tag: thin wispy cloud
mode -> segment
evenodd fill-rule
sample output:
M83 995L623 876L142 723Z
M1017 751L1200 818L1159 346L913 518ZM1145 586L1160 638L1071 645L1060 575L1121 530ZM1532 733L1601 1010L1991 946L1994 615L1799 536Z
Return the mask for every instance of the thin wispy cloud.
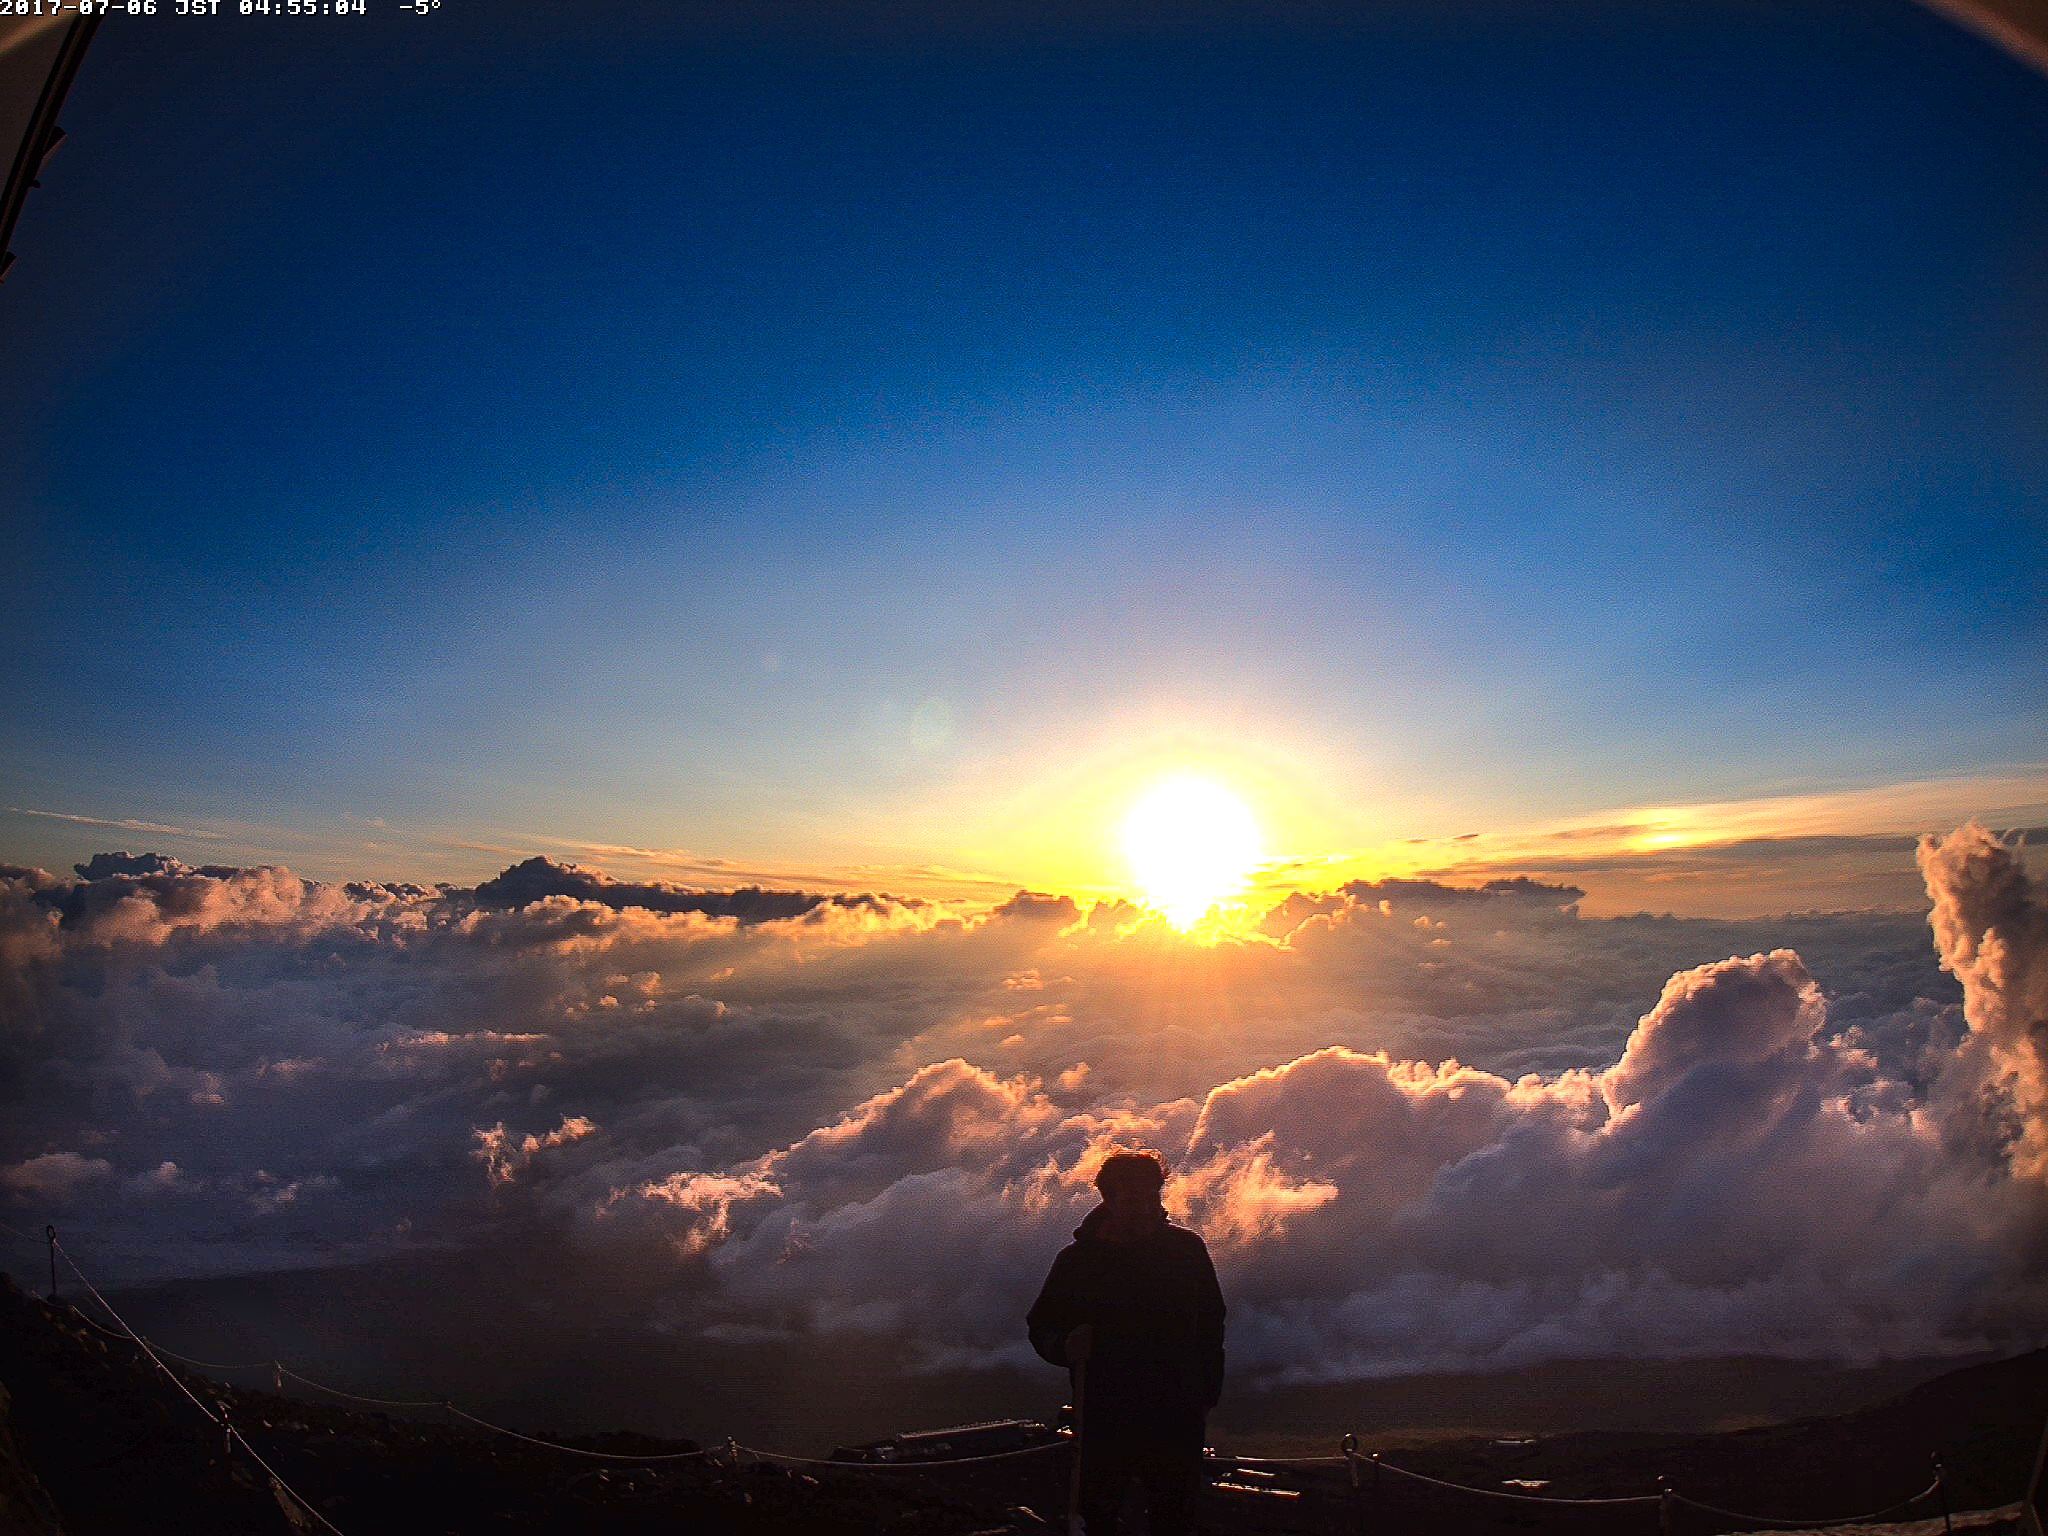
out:
M1910 843L1922 826L1955 823L1972 816L1997 824L2020 825L2048 814L2048 765L2029 765L2002 772L1732 800L1640 806L1599 812L1589 817L1527 828L1461 834L1440 840L1449 844L1480 844L1488 857L1513 858L1572 843L1581 852L1657 853L1678 847L1701 847L1750 841L1893 836Z
M1971 818L2020 834L2048 820L2048 768L2028 767L1997 773L1766 798L1610 809L1565 822L1413 838L1378 852L1336 858L1330 867L1343 872L1398 872L1428 878L1479 881L1506 873L1584 883L1591 911L1611 914L1644 907L1716 916L1828 907L1905 909L1920 904L1923 888L1911 858L1920 826L1956 824ZM1260 888L1277 893L1299 885L1296 871L1314 868L1317 861L1303 860L1262 877Z
M221 840L224 835L212 830L187 828L133 818L113 818L11 806L6 809L11 814L35 817L78 825L154 835L206 840Z

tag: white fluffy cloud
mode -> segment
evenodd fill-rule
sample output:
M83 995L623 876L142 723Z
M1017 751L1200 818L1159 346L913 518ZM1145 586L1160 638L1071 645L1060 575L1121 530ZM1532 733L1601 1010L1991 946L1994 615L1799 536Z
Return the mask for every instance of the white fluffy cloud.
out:
M108 1177L112 1171L111 1163L102 1158L88 1158L69 1150L40 1154L0 1168L0 1187L16 1204L45 1203L57 1210L67 1206L88 1186Z
M14 870L0 884L0 1058L8 1081L0 1188L54 1212L134 1274L231 1270L501 1241L556 1246L660 1293L658 1326L724 1339L899 1334L926 1369L1021 1359L1020 1306L1089 1200L1093 1162L1121 1140L1160 1146L1176 1167L1169 1200L1211 1239L1233 1307L1233 1358L1263 1380L1313 1380L1608 1354L1766 1353L1861 1358L2022 1346L2048 1333L2048 1142L2042 1020L2048 922L2009 845L1972 827L1923 848L1933 921L1861 914L1745 922L1580 918L1567 891L1527 885L1481 896L1417 882L1353 887L1276 910L1260 936L1202 947L1120 911L1034 896L976 913L882 899L710 898L530 865L490 891L314 885L277 870L194 870L152 857L98 860L73 880Z
M2003 1120L2016 1172L2037 1180L2048 1177L2048 907L2007 844L1974 824L1945 838L1929 837L1920 853L1933 905L1931 919L1944 966L1962 982L1971 1036L1965 1050L1982 1059L1985 1070L1968 1074L1965 1080L1980 1085L1986 1113Z

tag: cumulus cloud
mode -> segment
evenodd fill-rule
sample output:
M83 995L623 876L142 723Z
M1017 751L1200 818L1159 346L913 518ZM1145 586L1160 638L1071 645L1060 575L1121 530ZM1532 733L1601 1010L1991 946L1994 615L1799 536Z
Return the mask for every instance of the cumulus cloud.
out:
M124 1190L130 1194L143 1197L170 1195L189 1195L203 1192L206 1184L189 1176L173 1161L165 1159L156 1166L131 1175L124 1183Z
M1825 1018L1819 990L1794 951L1780 950L1746 960L1734 959L1675 975L1666 985L1658 1003L1632 1033L1621 1058L1602 1078L1603 1091L1616 1110L1626 1113L1663 1094L1711 1061L1739 1070L1753 1070L1792 1056L1806 1056Z
M0 1188L17 1204L44 1200L55 1206L67 1205L87 1186L107 1178L112 1172L112 1165L104 1158L87 1158L72 1150L41 1154L0 1168Z
M1233 1305L1233 1356L1251 1379L1282 1382L1510 1364L1567 1356L1747 1353L1858 1358L2021 1347L2048 1331L2041 907L2006 843L1969 827L1922 847L1933 921L1885 913L1741 921L1583 917L1572 886L1364 881L1276 906L1255 934L1198 945L1131 910L1025 891L987 910L776 892L695 893L532 860L474 890L305 882L280 869L195 869L143 854L88 861L74 878L0 870L0 1052L8 1064L0 1185L16 1204L73 1202L70 1230L147 1276L392 1255L411 1245L548 1254L636 1299L621 1317L701 1339L895 1337L916 1370L1025 1361L1018 1318L1049 1257L1092 1201L1089 1178L1107 1148L1135 1140L1167 1152L1172 1209L1210 1238Z
M509 1184L540 1155L597 1133L597 1126L587 1116L564 1117L555 1130L539 1135L529 1133L515 1140L501 1121L488 1129L479 1129L473 1132L477 1145L471 1154L485 1164L490 1181L495 1185Z
M1034 1078L1004 1079L959 1060L934 1065L832 1125L725 1175L692 1172L612 1195L680 1205L672 1221L679 1252L711 1263L721 1307L815 1331L950 1323L956 1346L980 1345L992 1364L1013 1354L1013 1298L980 1282L990 1262L1026 1265L1086 1207L1088 1174L1108 1144L1134 1138L1165 1145L1180 1163L1168 1203L1208 1236L1240 1313L1239 1358L1274 1381L1524 1364L1557 1355L1767 1353L1850 1356L1958 1352L2033 1340L2048 1321L2048 1278L2016 1257L2045 1210L2035 1191L1994 1165L1951 1161L1919 1109L1872 1110L1873 1057L1828 1030L1824 999L1796 955L1784 950L1708 964L1675 976L1606 1069L1510 1079L1453 1062L1425 1065L1333 1046L1217 1086L1201 1100L1071 1111ZM718 1196L675 1202L677 1186Z
M1920 844L1919 860L1933 906L1931 920L1944 967L1962 981L1972 1049L1980 1051L1989 1068L1983 1102L2004 1121L2016 1169L2026 1178L2048 1178L2048 896L2036 889L2019 860L2017 839L2007 841L1972 822L1948 837L1928 836Z

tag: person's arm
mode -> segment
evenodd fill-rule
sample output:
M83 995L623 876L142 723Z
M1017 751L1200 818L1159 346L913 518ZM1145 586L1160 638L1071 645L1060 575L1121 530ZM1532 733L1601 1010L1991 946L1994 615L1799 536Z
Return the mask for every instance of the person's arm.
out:
M1063 1250L1056 1258L1037 1298L1027 1315L1026 1322L1030 1341L1035 1351L1049 1363L1063 1367L1070 1365L1067 1344L1070 1333L1083 1322L1073 1282L1073 1266L1067 1250Z
M1205 1246L1197 1237L1196 1247L1199 1259L1197 1283L1196 1331L1203 1376L1203 1385L1207 1408L1214 1408L1221 1396L1225 1372L1224 1327L1226 1308L1214 1266Z

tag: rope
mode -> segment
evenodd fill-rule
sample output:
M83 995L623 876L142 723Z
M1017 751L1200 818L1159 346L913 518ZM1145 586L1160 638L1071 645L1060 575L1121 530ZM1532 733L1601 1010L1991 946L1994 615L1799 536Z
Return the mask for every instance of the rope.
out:
M163 1355L195 1369L226 1372L270 1370L274 1362L266 1361L237 1364L224 1364L201 1361L166 1349L159 1345L158 1350Z
M699 1458L712 1455L709 1449L639 1455L588 1450L536 1437L481 1419L450 1403L437 1403L432 1406L444 1407L451 1413L489 1431L539 1446L592 1459L638 1464Z
M1238 1466L1291 1466L1344 1463L1351 1458L1341 1454L1292 1457L1217 1456L1218 1461L1227 1461Z
M444 1400L394 1400L360 1395L332 1387L307 1377L279 1361L268 1361L263 1363L264 1370L274 1368L279 1372L306 1386L342 1399L375 1406L414 1409L438 1409L448 1406Z
M230 1438L240 1443L271 1479L336 1536L344 1536L330 1520L273 1470L222 1411L216 1412L199 1399L163 1361L144 1338L135 1332L97 1290L78 1267L62 1244L53 1242L56 1251L63 1256L66 1265L98 1303L193 1405L211 1422L221 1424Z
M1624 1496L1568 1498L1517 1493L1481 1488L1448 1481L1405 1469L1383 1460L1375 1463L1387 1471L1424 1483L1481 1497L1551 1506L1613 1506L1654 1504L1660 1502L1662 1495L1656 1494Z
M1749 1524L1777 1525L1795 1528L1844 1526L1875 1521L1880 1517L1906 1508L1935 1494L1942 1484L1938 1477L1924 1489L1908 1498L1896 1501L1866 1514L1822 1520L1748 1515L1704 1503L1673 1491L1671 1496L1676 1501L1717 1517Z
M203 1361L177 1353L159 1344L154 1345L158 1354L199 1370L230 1372L240 1371L271 1370L275 1362L267 1361L244 1364L225 1364ZM83 1310L77 1310L76 1314L80 1320L101 1333L113 1338L126 1338L130 1336L108 1328Z
M391 1400L350 1393L314 1380L274 1359L240 1364L227 1364L203 1361L170 1350L159 1343L154 1345L158 1354L196 1369L221 1372L252 1371L276 1372L288 1376L306 1386L342 1399L382 1407L439 1409L444 1406L443 1400ZM79 1310L76 1315L83 1321L100 1332L114 1338L130 1337L109 1329L85 1312Z
M1056 1439L1043 1444L971 1457L883 1462L855 1462L826 1458L803 1457L742 1446L737 1448L762 1460L786 1464L819 1466L851 1471L920 1471L935 1467L950 1467L1011 1459L1060 1448L1070 1442Z
M237 1426L230 1425L228 1432L256 1462L278 1487L282 1488L328 1530L335 1536L343 1536L342 1532L317 1508L279 1475L250 1443Z
M78 1267L61 1243L56 1243L56 1249L72 1272L101 1306L179 1390L211 1422L219 1422L219 1415L192 1392L143 1337L136 1333L106 1301Z

